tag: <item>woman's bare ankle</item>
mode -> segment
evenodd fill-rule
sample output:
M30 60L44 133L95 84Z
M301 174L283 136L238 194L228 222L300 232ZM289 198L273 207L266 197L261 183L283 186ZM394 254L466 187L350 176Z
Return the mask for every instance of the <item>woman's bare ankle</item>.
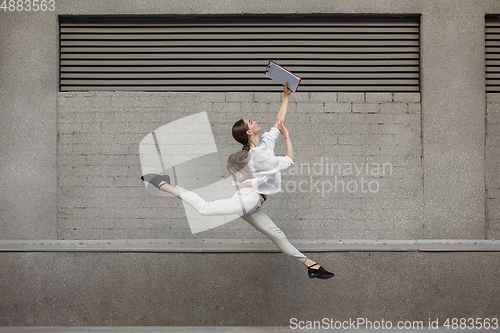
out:
M170 184L166 183L168 182L163 182L163 185L161 182L159 185L160 190L161 190L168 193L173 193L175 189L175 187Z
M319 268L320 265L316 262L309 259L307 259L304 261L304 265L307 267L310 267L314 269Z

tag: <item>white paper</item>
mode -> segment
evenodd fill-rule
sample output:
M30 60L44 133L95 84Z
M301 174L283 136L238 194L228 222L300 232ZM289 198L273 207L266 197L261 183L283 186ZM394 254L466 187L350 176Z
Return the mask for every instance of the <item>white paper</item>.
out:
M288 82L288 88L294 93L297 89L301 80L301 78L295 75L284 68L280 66L273 62L270 62L267 69L265 75L270 78L284 85Z

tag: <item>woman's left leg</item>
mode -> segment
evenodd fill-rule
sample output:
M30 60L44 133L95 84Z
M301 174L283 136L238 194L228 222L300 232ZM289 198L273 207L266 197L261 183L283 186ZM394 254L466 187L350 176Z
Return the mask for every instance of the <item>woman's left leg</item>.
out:
M245 213L254 209L258 204L258 195L252 196L246 195L242 195L237 192L230 198L207 202L197 194L191 191L185 189L179 186L177 186L172 194L180 198L198 211L199 214L208 216L219 215L229 215L236 214L240 216L244 215Z

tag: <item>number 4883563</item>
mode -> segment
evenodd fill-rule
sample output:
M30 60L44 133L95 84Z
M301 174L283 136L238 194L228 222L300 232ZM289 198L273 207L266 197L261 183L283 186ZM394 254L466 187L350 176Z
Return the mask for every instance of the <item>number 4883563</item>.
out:
M55 0L3 0L0 6L0 9L3 9L5 11L36 11L34 12L41 11L55 11Z

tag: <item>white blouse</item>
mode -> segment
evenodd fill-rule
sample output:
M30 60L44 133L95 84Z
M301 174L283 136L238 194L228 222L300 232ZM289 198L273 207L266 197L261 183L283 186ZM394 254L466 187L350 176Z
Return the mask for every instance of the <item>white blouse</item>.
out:
M275 156L274 149L276 141L280 133L278 129L273 126L270 131L263 134L260 141L260 146L252 148L249 152L248 157L249 161L249 165L253 173L253 178L244 180L239 179L238 184L239 187L252 187L253 191L262 194L269 195L281 191L281 171L295 163L287 156Z

